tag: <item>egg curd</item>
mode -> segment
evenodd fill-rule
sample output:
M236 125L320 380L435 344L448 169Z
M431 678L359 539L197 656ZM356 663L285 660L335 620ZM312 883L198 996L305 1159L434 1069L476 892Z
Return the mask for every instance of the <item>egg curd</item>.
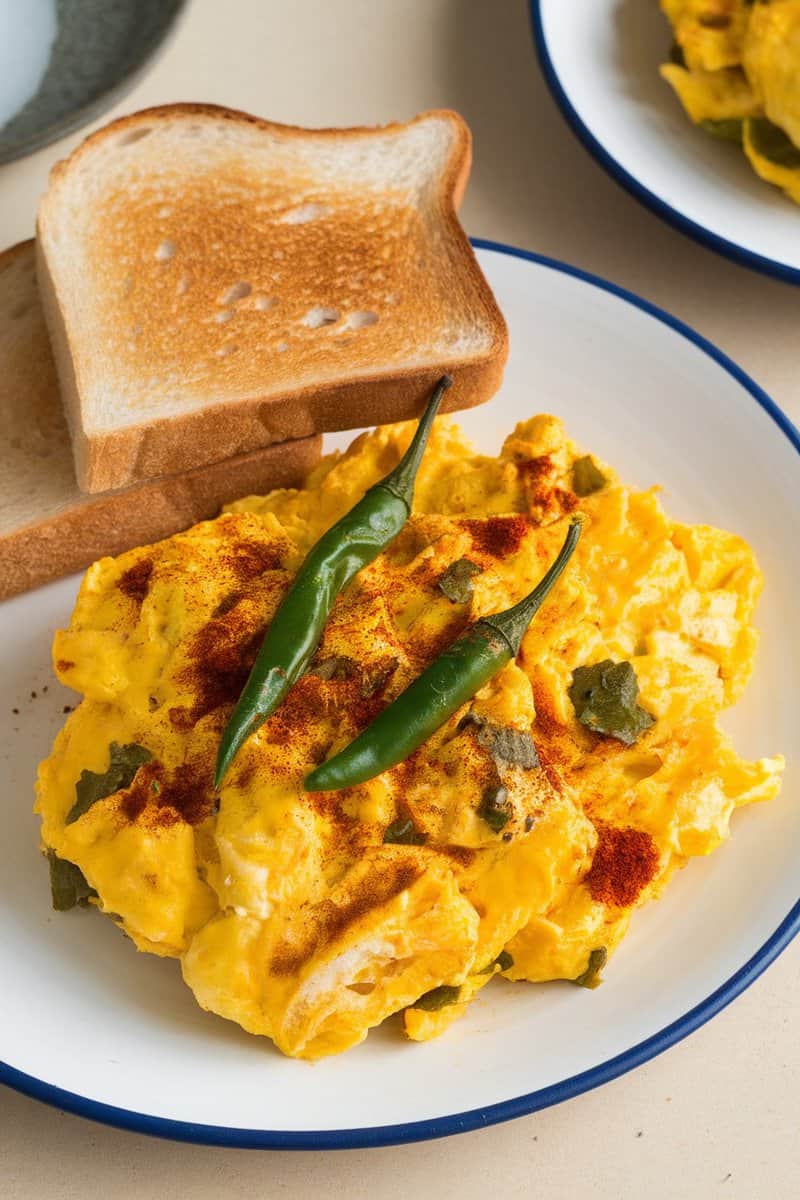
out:
M660 67L662 77L670 84L692 121L716 136L741 144L755 172L763 179L783 189L790 198L800 204L800 0L661 0L661 6L672 27L675 39L672 61Z
M608 468L578 452L555 417L541 415L516 427L497 458L476 454L454 424L437 421L418 479L414 513L399 538L339 597L312 666L239 754L219 795L211 789L217 745L269 621L313 541L395 464L411 438L411 425L386 426L357 439L347 453L322 460L303 489L247 498L183 534L94 564L84 578L69 628L54 637L54 663L60 681L84 694L39 770L37 807L51 864L77 864L91 904L110 916L141 951L177 958L199 1005L271 1040L287 1055L315 1058L345 1050L392 1014L401 1014L406 1036L421 1041L441 1032L491 979L595 983L637 908L658 895L674 869L724 843L735 808L777 795L782 759L742 760L716 722L719 711L742 695L758 640L751 621L762 578L749 547L733 533L673 522L654 491L632 492ZM335 793L304 793L301 781L311 768L342 747L475 618L509 607L537 582L561 546L570 512L586 512L585 531L570 565L526 635L521 653L407 761L363 785ZM606 661L632 665L647 726L631 744L594 732L578 719L570 694L573 670ZM502 825L487 820L480 803L487 787L505 787L509 806ZM448 569L465 558L472 565L460 592L443 585Z

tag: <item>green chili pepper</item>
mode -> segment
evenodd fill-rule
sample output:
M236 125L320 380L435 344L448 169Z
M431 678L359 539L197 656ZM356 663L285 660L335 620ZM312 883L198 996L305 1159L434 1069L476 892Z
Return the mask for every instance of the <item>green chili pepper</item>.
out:
M581 533L582 518L576 517L572 522L561 550L547 573L530 594L510 609L481 619L461 636L415 680L358 736L338 754L312 771L303 783L307 791L333 791L366 782L407 758L518 653L528 626L571 558Z
M743 120L739 118L727 118L723 119L708 119L700 121L700 125L703 130L719 140L741 145L743 140Z
M783 129L766 118L749 118L746 123L747 137L755 152L774 164L792 169L800 169L800 150Z
M336 598L359 571L375 559L403 528L411 511L416 476L443 393L453 382L445 375L438 382L409 447L397 466L383 479L371 487L359 502L321 537L308 554L284 600L272 619L258 657L221 739L216 766L215 786L218 790L232 762L242 745L272 714L311 661Z
M445 985L440 985L420 997L411 1007L429 1012L436 1012L445 1007L458 1003L460 996L460 987Z

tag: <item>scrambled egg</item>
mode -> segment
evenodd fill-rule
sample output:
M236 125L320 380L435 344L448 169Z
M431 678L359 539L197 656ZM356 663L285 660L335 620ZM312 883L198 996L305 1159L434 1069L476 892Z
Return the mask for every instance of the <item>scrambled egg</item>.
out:
M800 204L800 0L661 0L661 6L672 27L675 39L674 61L661 67L661 76L671 85L692 122L725 139L739 142L757 175L781 188Z
M516 427L496 459L475 454L454 425L438 421L420 471L414 513L399 538L339 597L312 668L240 753L219 796L211 788L218 741L268 624L297 567L313 542L398 460L410 437L410 426L381 427L318 465L304 489L242 499L221 516L162 542L97 562L86 573L69 627L54 638L54 662L59 679L84 695L39 771L37 804L45 849L81 869L95 906L113 918L140 950L180 959L185 980L203 1007L273 1040L283 1053L313 1059L351 1047L391 1014L401 1013L406 1036L421 1041L442 1031L491 979L594 983L637 908L658 895L674 869L724 843L735 808L777 794L782 760L742 761L716 722L720 710L741 696L757 644L751 618L762 580L749 547L732 533L670 521L654 491L633 492L591 459L591 495L576 497L578 452L556 418L541 415ZM512 604L536 583L562 543L567 519L579 504L588 519L571 566L534 621L517 657L407 761L366 784L336 793L303 793L303 775L352 737L474 619ZM590 731L578 720L568 693L573 669L607 660L631 662L651 724L632 746ZM476 566L470 596L449 600L439 584L448 567L464 557ZM484 789L499 782L508 791L510 820L496 830L478 812ZM537 753L522 759L499 749L494 733L532 737ZM387 830L411 821L417 845L386 841ZM132 746L138 753L124 781L116 768Z

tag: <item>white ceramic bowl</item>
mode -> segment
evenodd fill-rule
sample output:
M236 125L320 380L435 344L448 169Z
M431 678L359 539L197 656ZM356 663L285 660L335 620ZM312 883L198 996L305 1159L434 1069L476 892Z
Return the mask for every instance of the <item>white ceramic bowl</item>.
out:
M623 478L636 485L665 484L665 505L679 518L720 524L744 534L756 548L768 580L758 619L764 631L757 669L745 699L726 722L743 753L753 757L782 750L790 759L783 796L775 803L738 814L731 843L708 860L694 862L672 882L663 901L639 913L598 991L564 985L492 985L442 1039L421 1046L405 1043L395 1028L375 1030L361 1047L313 1066L281 1057L271 1046L198 1009L174 962L137 954L111 923L84 911L51 913L46 866L38 853L31 789L37 760L46 754L71 696L51 679L50 644L53 630L67 621L78 581L70 578L0 605L3 833L0 850L0 1080L60 1107L131 1129L195 1141L245 1146L348 1147L417 1139L477 1128L558 1102L630 1069L694 1030L740 992L786 944L800 924L800 807L797 803L798 731L793 686L800 673L800 641L797 637L800 437L764 394L721 354L679 323L624 292L562 265L485 243L478 255L510 326L512 351L504 387L495 401L462 417L478 445L494 452L516 421L541 410L559 413L577 439L617 466Z
M668 85L659 77L658 66L667 60L672 36L656 0L529 0L533 31L543 71L556 101L579 138L611 176L656 213L697 240L739 262L800 285L800 209L778 190L757 177L739 148L716 140L691 125Z

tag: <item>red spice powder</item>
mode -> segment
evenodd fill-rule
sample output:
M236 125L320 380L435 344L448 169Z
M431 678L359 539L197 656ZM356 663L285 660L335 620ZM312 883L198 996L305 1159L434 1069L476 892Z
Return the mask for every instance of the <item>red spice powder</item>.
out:
M271 970L274 975L281 976L295 973L321 948L340 937L348 928L362 917L388 903L397 895L411 886L422 873L424 866L417 862L399 861L387 856L386 860L376 862L374 871L359 881L346 901L339 906L331 900L326 900L317 905L305 929L306 937L296 946L278 945L272 960Z
M289 742L298 736L307 737L308 731L318 725L320 718L336 712L347 713L348 718L358 731L368 725L387 704L382 689L368 696L362 695L360 673L349 680L323 680L312 674L303 675L289 691L283 703L270 718L264 728L264 736L273 743ZM320 742L319 751L327 753L328 746Z
M579 498L571 491L557 485L558 472L549 456L542 456L535 459L519 462L517 467L525 489L529 509L534 512L539 521L546 519L550 520L574 510L579 505Z
M427 631L415 631L413 638L405 647L410 662L419 670L426 666L444 652L463 633L472 622L468 612L457 613L440 628Z
M555 473L555 468L551 455L542 455L531 459L521 459L517 461L517 467L520 472L531 480L552 477Z
M437 851L463 868L467 868L472 865L478 854L477 850L467 847L463 847L455 845L444 845L434 847Z
M535 522L525 515L491 517L483 519L463 519L458 524L470 534L475 551L499 559L506 557L515 553L530 530L535 527Z
M282 565L282 558L288 547L284 544L276 545L273 541L264 543L256 541L238 540L231 548L225 547L220 553L219 562L234 572L242 582L254 579L268 571L280 569Z
M580 505L580 498L572 492L559 488L555 488L553 492L553 496L561 511L566 514L574 511Z
M125 571L118 581L117 585L120 591L134 601L138 606L142 604L147 595L153 570L153 563L151 559L142 559Z
M601 823L596 824L599 839L593 861L585 880L593 899L611 906L628 907L635 903L641 892L654 876L659 863L659 854L651 836L647 832L628 827L621 828Z
M163 827L173 825L180 821L195 825L203 821L212 810L214 795L212 789L211 766L198 763L187 764L169 774L159 762L149 762L139 769L130 787L120 795L120 811L127 821L134 823L148 810L146 824Z
M245 617L235 606L222 616L211 620L197 632L189 649L189 655L192 661L178 676L178 682L191 686L194 699L191 707L174 707L169 710L170 721L177 730L188 731L204 716L225 705L232 705L238 700L256 657L267 625L259 623L254 628L252 618Z

